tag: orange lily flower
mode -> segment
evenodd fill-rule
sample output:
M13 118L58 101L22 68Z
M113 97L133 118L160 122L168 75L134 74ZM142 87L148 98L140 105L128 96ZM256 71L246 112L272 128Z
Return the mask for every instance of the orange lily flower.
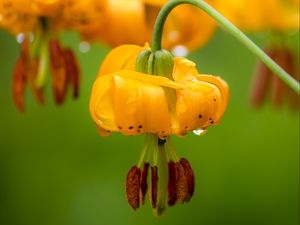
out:
M114 132L119 132L126 135L146 134L144 152L138 165L132 167L127 176L126 185L126 191L128 202L135 211L140 204L144 204L144 198L147 191L147 179L149 166L151 166L151 172L150 201L156 214L161 215L164 211L166 203L171 206L178 202L183 203L189 201L194 191L194 175L189 162L185 159L177 157L169 136L173 134L183 137L189 131L193 131L200 136L209 126L218 124L227 107L229 95L228 87L225 81L218 77L199 74L194 63L187 59L178 57L173 59L172 73L170 78L159 75L151 75L135 71L138 65L139 56L149 50L149 46L142 47L131 45L123 45L112 50L104 60L92 89L90 100L90 114L97 127L100 135L106 136ZM152 162L146 157L152 149L154 153ZM160 158L161 166L157 163L157 152L161 152ZM166 63L161 63L157 69L167 67Z
M129 45L125 45L116 48L107 56L103 63L93 87L90 103L90 111L93 119L97 126L105 134L111 131L117 131L127 135L134 135L142 133L151 133L158 134L162 139L168 135L172 134L183 135L188 131L203 128L205 129L213 123L217 124L225 110L228 99L228 92L226 83L219 78L209 75L199 75L195 67L194 63L184 58L174 58L173 81L164 77L145 74L134 71L134 66L137 55L145 48ZM169 111L169 103L171 100L164 91L164 88L170 88L176 92L174 106L174 111Z

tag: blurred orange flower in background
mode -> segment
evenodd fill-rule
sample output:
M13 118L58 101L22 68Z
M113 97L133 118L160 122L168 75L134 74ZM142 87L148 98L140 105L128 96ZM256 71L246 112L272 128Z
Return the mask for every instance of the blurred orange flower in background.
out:
M0 0L0 16L1 14L0 26L14 35L17 35L17 39L21 46L21 52L14 69L12 89L14 102L19 111L24 111L25 107L24 98L26 82L28 82L31 89L38 102L44 104L43 90L46 84L46 80L49 64L51 69L53 94L56 103L60 104L65 101L67 87L70 83L73 89L73 96L77 98L79 89L79 68L72 50L68 48L63 48L59 42L58 34L61 29L63 8L67 5L65 1L53 0L46 1L36 0Z
M146 42L151 42L151 36L155 20L160 10L167 1L167 0L113 0L107 1L102 1L103 5L102 11L104 20L99 22L99 26L94 29L87 30L82 32L83 37L87 40L100 40L112 46L128 43L142 45ZM184 47L190 50L194 50L206 44L213 34L216 27L216 25L212 19L201 10L191 5L181 5L172 11L168 17L164 28L163 43L164 48L171 49L179 45ZM206 1L212 4L214 1Z
M223 14L234 24L245 32L252 33L260 33L267 32L268 36L265 40L265 50L273 60L277 63L297 80L299 80L299 68L297 68L297 63L299 56L297 51L290 49L286 41L295 31L299 33L299 0L267 0L263 1L259 0L219 0L217 5L219 11ZM251 92L251 103L255 106L261 106L268 94L270 94L269 98L274 106L278 107L283 105L284 101L287 101L292 108L298 110L299 108L299 103L298 96L265 66L262 62L258 62L255 71L253 84Z

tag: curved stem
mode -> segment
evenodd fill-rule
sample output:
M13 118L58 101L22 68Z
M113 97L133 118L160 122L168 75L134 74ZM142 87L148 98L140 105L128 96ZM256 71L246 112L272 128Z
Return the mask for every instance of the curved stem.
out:
M152 51L156 51L161 49L161 40L165 21L168 15L172 9L181 4L190 4L200 8L210 16L215 19L221 27L236 38L243 44L263 62L268 66L271 71L272 71L299 95L300 93L300 86L297 80L296 80L290 75L285 71L277 64L263 51L252 41L234 25L207 3L201 0L170 0L161 10L158 16L154 26L154 30L152 38Z

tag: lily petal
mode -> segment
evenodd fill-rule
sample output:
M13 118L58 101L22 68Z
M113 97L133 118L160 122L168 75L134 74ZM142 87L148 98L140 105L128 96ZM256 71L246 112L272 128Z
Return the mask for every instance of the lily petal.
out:
M229 99L229 88L227 84L224 80L219 77L211 75L200 74L195 77L200 81L206 82L216 86L220 91L222 95L222 104L223 102L222 111L219 113L222 114L225 112L225 111L227 107Z
M179 121L179 130L173 133L183 134L189 130L193 130L199 128L206 128L211 125L216 123L220 118L222 113L223 107L223 101L221 92L216 86L209 83L201 81L195 82L186 82L187 89L177 90L177 98L176 109L177 117Z
M149 45L146 44L144 47L142 47L135 45L122 45L113 49L109 53L105 58L102 63L102 64L98 73L98 77L99 76L106 74L110 74L123 69L127 69L134 70L135 68L135 61L137 57L141 51L149 49Z
M90 103L90 112L93 119L96 124L106 130L113 131L119 131L127 135L130 135L147 132L152 133L159 133L163 136L170 134L171 124L169 116L169 109L168 100L166 96L164 87L176 90L186 88L183 84L177 83L167 78L158 76L148 75L133 71L122 70L109 75L99 76L96 80L93 87Z
M116 123L121 132L126 135L132 135L142 133L161 133L163 134L170 133L170 127L171 123L169 115L168 104L168 100L166 97L164 89L160 86L123 76L114 76L114 110Z

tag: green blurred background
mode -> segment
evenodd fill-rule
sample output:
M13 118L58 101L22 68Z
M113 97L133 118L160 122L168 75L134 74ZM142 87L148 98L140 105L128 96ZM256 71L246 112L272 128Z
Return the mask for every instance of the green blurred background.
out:
M79 38L75 34L67 33L62 35L63 41L75 49L81 65L82 77L80 100L73 101L70 96L63 106L57 107L53 104L50 82L47 88L47 104L42 107L36 104L29 90L26 97L26 114L18 113L13 105L11 93L11 79L12 69L18 54L19 47L14 38L0 30L0 193L0 225L66 225L163 224L248 225L298 225L299 195L299 160L299 115L285 108L278 110L267 104L260 110L253 109L248 105L249 89L256 57L230 36L219 30L209 44L188 57L197 63L200 72L220 75L229 83L231 90L231 97L229 106L220 125L216 127L211 127L206 135L200 137L190 134L185 138L175 138L175 143L178 154L189 159L193 166L196 176L196 191L191 203L168 208L166 215L161 218L154 218L148 200L145 206L134 213L127 204L125 196L125 178L128 170L138 160L143 141L143 136L127 137L117 134L104 138L99 137L88 111L90 90L99 65L110 48L93 44L89 53L81 53L78 49ZM260 43L260 37L255 40Z

